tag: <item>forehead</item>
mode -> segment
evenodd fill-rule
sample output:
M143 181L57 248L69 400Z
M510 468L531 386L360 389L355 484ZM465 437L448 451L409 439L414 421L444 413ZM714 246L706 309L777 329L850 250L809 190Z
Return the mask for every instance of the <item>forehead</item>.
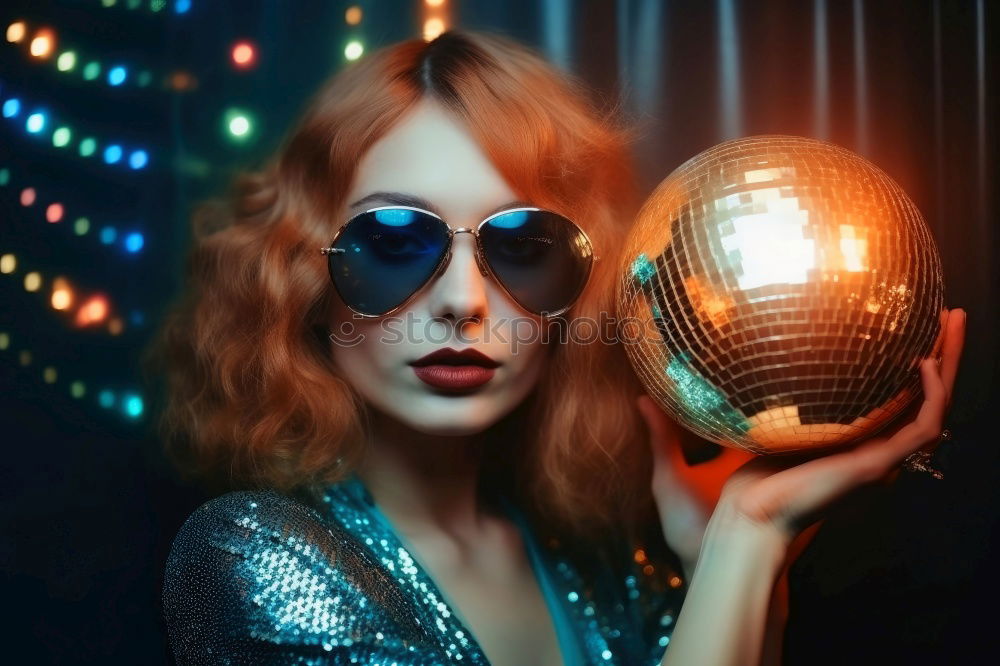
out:
M434 204L444 216L475 217L515 197L515 193L494 166L464 125L433 100L425 99L419 103L361 157L348 199L348 205L376 191L400 192L419 196ZM363 209L378 204L370 203L356 208ZM351 213L360 212L352 208Z

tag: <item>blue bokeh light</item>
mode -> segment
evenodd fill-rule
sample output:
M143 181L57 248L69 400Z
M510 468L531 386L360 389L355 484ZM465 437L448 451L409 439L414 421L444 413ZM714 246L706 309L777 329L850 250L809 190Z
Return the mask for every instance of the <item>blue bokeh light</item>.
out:
M28 117L26 123L26 128L29 133L39 133L45 128L47 118L43 112L35 112Z
M125 81L127 74L126 68L122 66L116 66L109 70L108 75L108 81L110 85L115 86L121 85Z
M141 250L144 244L144 235L140 232L131 232L126 237L124 243L126 250L132 253L135 253Z
M121 158L123 152L121 146L117 145L109 145L104 152L104 159L106 163L111 164L118 162Z
M148 162L148 154L143 150L137 150L132 152L129 158L129 163L132 169L140 169L146 166Z
M3 107L3 116L7 118L15 117L20 112L20 101L16 98L11 98L4 102Z

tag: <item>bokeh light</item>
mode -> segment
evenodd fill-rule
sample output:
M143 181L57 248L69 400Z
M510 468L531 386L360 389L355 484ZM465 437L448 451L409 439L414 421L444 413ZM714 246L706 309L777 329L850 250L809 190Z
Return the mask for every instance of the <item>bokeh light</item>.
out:
M363 17L362 8L356 5L351 5L345 12L345 22L349 25L359 25Z
M65 147L70 142L72 134L70 129L64 126L59 128L54 132L52 137L53 145L57 147Z
M231 58L234 64L239 67L244 69L252 67L255 63L256 59L256 51L253 45L249 42L245 41L241 41L234 45L231 52Z
M345 58L352 61L360 58L364 51L362 43L357 40L351 40L345 45L344 54Z
M16 256L10 252L0 256L0 273L7 274L13 273L16 269L17 263Z
M87 137L80 142L79 149L80 156L87 157L92 155L95 153L97 146L96 140L90 137Z
M226 130L230 138L236 141L244 141L250 138L254 131L253 120L247 112L237 109L228 109L224 115Z
M64 210L62 203L51 203L46 210L46 220L50 223L58 223L63 218Z
M132 169L140 169L146 166L148 162L148 154L143 150L136 150L131 153L129 159L129 164Z
M76 54L72 50L61 53L57 60L57 70L65 72L70 71L76 66Z
M73 292L71 287L65 278L56 278L53 283L53 289L51 297L51 304L54 309L59 310L64 310L70 307L73 301Z
M32 56L43 59L49 57L54 49L55 39L54 33L48 30L43 30L38 32L31 42L29 47L29 51Z
M27 207L33 205L36 199L37 194L34 188L29 187L22 190L20 196L20 201L21 205Z
M23 40L26 34L26 24L22 21L12 22L7 28L6 35L7 42L17 43Z
M106 300L103 296L97 295L90 298L81 306L77 312L76 319L77 326L85 326L103 321L107 317L108 311L108 305Z
M125 81L127 74L126 68L122 66L115 66L108 71L108 83L113 86L121 85Z
M126 394L123 399L123 409L126 415L131 418L138 418L143 414L144 406L142 398L135 394Z
M9 118L14 117L20 112L20 101L14 97L5 101L2 108L3 116Z
M98 398L98 402L101 407L108 408L112 407L114 405L115 397L113 391L106 389L100 391Z
M46 117L44 113L40 112L35 112L28 117L26 123L26 128L29 133L39 133L44 129L46 122Z
M123 151L120 145L112 144L105 148L103 155L103 158L106 163L111 164L117 163L121 159Z
M32 271L25 275L23 284L26 291L31 292L38 291L42 283L42 278L40 273L36 271Z
M423 32L423 37L425 41L431 41L444 32L445 28L444 21L436 17L427 19L424 23Z
M131 232L126 237L124 243L126 250L132 253L140 252L144 244L144 237L142 233L138 232Z

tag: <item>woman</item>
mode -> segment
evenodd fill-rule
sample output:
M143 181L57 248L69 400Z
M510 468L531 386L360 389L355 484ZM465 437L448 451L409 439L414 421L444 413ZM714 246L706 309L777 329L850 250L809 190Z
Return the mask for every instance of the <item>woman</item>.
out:
M674 427L642 394L619 345L577 339L572 325L613 311L614 250L636 210L637 196L627 150L630 132L591 107L582 84L551 69L535 53L500 36L451 31L428 43L416 39L382 49L345 68L318 93L272 163L240 181L232 206L200 209L190 267L192 284L162 330L170 393L163 424L179 464L223 487L243 487L202 505L181 528L167 564L163 602L172 648L179 663L552 664L646 664L669 663L753 664L760 653L773 586L801 520L861 483L883 477L907 454L935 439L960 353L960 317L951 317L943 365L924 364L926 403L919 416L891 439L785 469L770 460L756 459L734 472L709 520L674 477L669 452L678 445ZM642 541L643 509L654 507L676 559L661 558ZM690 588L673 565L693 574ZM685 592L685 613L673 628Z

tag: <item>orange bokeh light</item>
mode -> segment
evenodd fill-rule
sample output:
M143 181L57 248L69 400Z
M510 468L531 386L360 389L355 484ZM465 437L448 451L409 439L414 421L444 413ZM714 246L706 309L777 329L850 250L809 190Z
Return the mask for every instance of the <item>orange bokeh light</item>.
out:
M107 316L109 311L107 300L102 296L98 295L90 298L78 309L76 316L76 325L81 326L86 326L103 321Z
M248 68L254 64L256 57L256 53L254 47L248 42L240 42L233 46L231 55L233 62L238 66L242 68Z
M48 58L53 52L55 48L55 34L50 30L40 30L32 40L29 47L29 51L32 56L40 58Z
M63 218L64 210L62 203L54 203L49 205L46 211L46 218L49 223L57 223Z

